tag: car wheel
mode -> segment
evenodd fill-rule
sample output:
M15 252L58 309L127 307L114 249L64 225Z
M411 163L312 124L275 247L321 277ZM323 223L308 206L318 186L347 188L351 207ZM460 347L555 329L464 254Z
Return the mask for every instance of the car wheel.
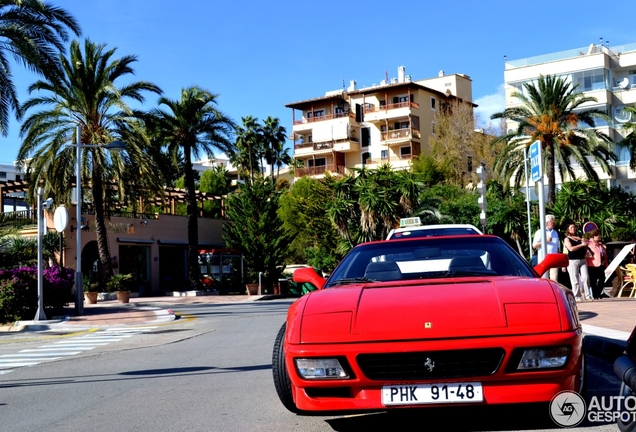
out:
M580 395L584 395L586 390L586 366L585 357L584 353L581 353L580 364L580 368L578 380L579 382L578 388L578 392Z
M281 402L288 410L294 413L298 413L299 411L294 403L293 398L290 378L286 369L284 358L284 352L283 348L286 329L286 324L283 324L276 337L272 357L272 369L274 382L276 391Z
M622 396L620 403L620 411L621 415L617 422L618 429L622 432L632 432L636 431L636 421L634 421L632 416L633 412L628 409L625 401L627 397L632 397L636 396L632 389L623 382L620 389L620 396ZM626 421L623 420L622 415L623 413L628 413L624 416Z

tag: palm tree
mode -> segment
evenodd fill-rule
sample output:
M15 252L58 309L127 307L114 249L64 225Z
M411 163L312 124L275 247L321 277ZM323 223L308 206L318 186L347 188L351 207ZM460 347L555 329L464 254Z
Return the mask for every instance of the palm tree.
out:
M623 127L627 134L619 144L621 146L628 149L630 154L630 167L632 170L636 170L636 106L629 106L624 108L624 111L630 114L630 121L624 123Z
M134 166L137 176L151 178L155 172L153 161L144 154L143 147L147 142L136 118L136 113L127 104L127 100L144 101L143 92L161 93L156 85L144 81L130 82L118 87L115 83L126 79L134 72L131 65L137 60L136 56L114 57L116 49L107 50L105 45L85 40L82 48L79 41L75 40L70 45L68 58L61 54L62 76L50 76L31 85L28 91L41 93L25 102L22 107L25 111L41 108L26 119L21 128L21 135L24 139L18 154L19 164L25 164L30 157L26 173L29 180L30 196L35 196L35 189L43 183L46 193L52 193L58 202L71 203L71 188L76 166L75 149L67 144L106 144L116 139L123 140L129 148L126 155L107 152L104 146L83 148L81 173L82 181L90 195L84 202L92 202L94 209L98 249L103 279L113 276L105 222L106 208L107 182L119 179L118 188L120 195L126 194L127 185L122 179L127 167ZM78 125L82 136L75 136Z
M502 112L492 115L490 119L505 119L513 121L516 125L516 129L493 140L493 144L506 143L503 152L496 158L494 169L507 185L514 176L515 185L519 187L525 172L518 167L523 166L524 150L537 140L541 142L543 154L542 165L546 167L548 180L548 205L553 205L555 198L555 162L562 180L567 174L572 179L576 178L569 158L573 158L580 166L587 178L593 181L598 181L598 176L587 156L591 156L597 162L603 171L609 173L610 169L609 162L615 160L615 156L610 147L611 139L604 133L594 128L594 118L609 119L605 113L596 109L582 110L583 105L590 102L596 102L596 98L585 96L574 89L570 83L560 77L541 75L536 83L524 83L525 94L516 92L512 95L521 101L522 105L506 109Z
M19 119L21 114L12 75L10 57L12 57L29 69L40 74L59 74L61 69L59 60L56 52L64 50L64 43L68 41L68 30L78 36L81 32L80 27L74 18L63 9L44 3L39 0L0 0L0 131L5 137L8 132L9 114L11 110L15 111Z
M231 155L234 149L230 140L235 128L234 122L216 107L218 96L206 90L194 86L182 89L180 100L174 100L163 97L158 101L159 107L152 111L147 119L147 124L154 134L167 149L175 162L182 156L187 207L186 205L188 234L188 278L191 289L198 289L200 284L199 277L198 254L198 214L193 163L193 157L199 158L204 151L209 157L213 157L213 150L218 150Z
M276 177L279 176L281 166L291 164L292 158L287 147L285 149L285 143L287 138L286 129L280 125L280 120L277 118L267 117L264 121L263 132L266 148L266 159L271 167L271 175L274 179L274 167L277 167Z
M259 160L264 153L264 145L263 130L257 118L250 116L242 117L242 125L236 127L236 138L234 150L229 154L230 162L238 168L239 173L247 173L250 180L254 178L255 169L261 172Z
M325 183L333 191L333 201L327 204L327 212L334 224L343 241L340 251L346 251L360 242L379 240L385 239L389 232L399 223L399 218L411 216L420 203L419 198L419 190L422 185L417 176L408 170L393 171L387 163L372 171L364 168L354 170L354 175L339 177L325 176Z

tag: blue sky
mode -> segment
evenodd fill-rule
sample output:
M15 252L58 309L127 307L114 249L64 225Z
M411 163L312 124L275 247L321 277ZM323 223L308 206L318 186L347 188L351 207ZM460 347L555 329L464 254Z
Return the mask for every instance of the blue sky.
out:
M292 112L284 104L325 95L326 91L340 89L354 79L362 87L380 83L387 70L389 78L396 77L400 65L416 80L434 77L443 69L446 74L463 73L471 77L473 84L473 100L480 105L476 112L483 121L504 108L503 87L504 54L510 60L588 46L603 37L612 46L636 42L636 30L629 20L617 13L615 6L603 6L596 1L567 2L539 0L533 2L485 0L444 1L404 0L397 2L377 1L323 0L319 2L234 0L167 1L160 0L48 0L72 13L83 28L83 36L117 50L118 55L138 55L135 79L150 81L161 87L167 98L178 99L182 87L197 85L219 95L219 109L238 122L248 114L263 120L266 116L279 117L282 124L291 132ZM1 137L0 163L11 163L20 147L19 124L14 122L7 138ZM22 102L28 96L26 89L37 77L17 66L14 70L15 80ZM156 107L157 95L148 95L145 107Z

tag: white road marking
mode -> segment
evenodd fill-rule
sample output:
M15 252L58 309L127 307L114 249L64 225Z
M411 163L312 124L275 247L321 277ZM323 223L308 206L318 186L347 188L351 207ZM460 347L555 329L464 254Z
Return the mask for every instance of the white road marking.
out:
M8 354L0 355L0 374L12 373L14 369L8 370L6 368L16 368L36 365L41 363L60 359L65 356L71 356L103 346L129 338L135 335L150 332L156 328L156 326L149 327L121 328L110 328L87 335L77 336L66 340L45 344L33 349L25 349L16 354Z

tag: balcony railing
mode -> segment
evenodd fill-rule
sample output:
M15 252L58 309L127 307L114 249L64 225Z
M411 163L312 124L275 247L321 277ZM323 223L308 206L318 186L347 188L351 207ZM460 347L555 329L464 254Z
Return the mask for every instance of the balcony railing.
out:
M349 136L351 137L332 140L315 142L311 142L295 144L294 147L296 150L300 149L304 149L311 148L315 151L323 150L328 149L333 149L334 145L340 143L344 143L352 141L355 142L359 142L359 138L354 136Z
M386 131L381 133L381 140L384 141L403 139L418 138L422 137L419 130L410 128L405 128L403 129L398 129Z
M297 177L310 176L323 175L327 171L340 174L345 174L345 168L343 165L329 164L327 165L311 167L299 168L294 169L294 176Z
M9 226L20 226L32 224L37 224L37 212L28 208L27 210L16 211L12 212L6 212L2 213L2 219L1 217L2 224Z
M333 119L346 117L355 118L355 114L349 111L349 112L338 113L319 116L312 117L308 118L303 117L301 120L296 120L292 123L295 125L311 123L321 121L331 120Z
M405 101L405 102L394 103L380 106L370 105L364 108L364 112L367 113L377 112L401 108L408 107L415 109L419 109L419 103Z

